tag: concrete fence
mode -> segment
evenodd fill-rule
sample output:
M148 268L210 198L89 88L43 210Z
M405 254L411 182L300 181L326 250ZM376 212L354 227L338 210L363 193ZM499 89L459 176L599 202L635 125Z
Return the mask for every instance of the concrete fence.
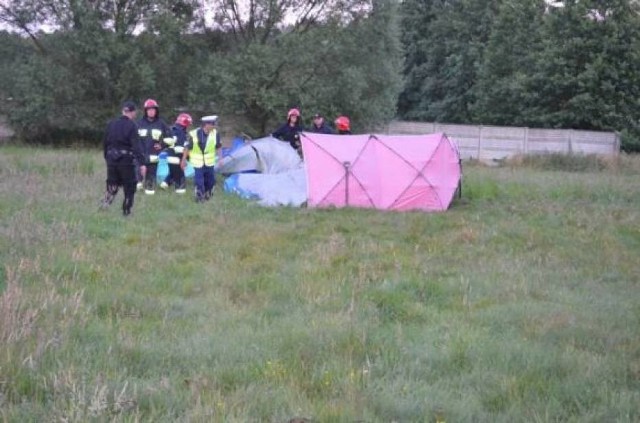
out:
M568 153L614 155L620 153L620 138L619 134L612 132L554 129L540 129L521 127L510 127L463 125L419 122L392 121L386 129L386 134L423 134L443 132L457 144L462 159L495 160L518 154Z

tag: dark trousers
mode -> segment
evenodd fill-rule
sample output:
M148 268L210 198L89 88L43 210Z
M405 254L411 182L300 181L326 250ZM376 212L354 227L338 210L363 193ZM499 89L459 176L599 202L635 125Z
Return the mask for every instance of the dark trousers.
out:
M146 165L146 173L144 181L144 190L155 191L156 180L157 168L157 163L150 163Z
M130 161L122 160L117 163L107 163L107 175L105 195L101 207L106 208L111 204L117 194L119 187L123 186L124 198L122 206L123 215L129 215L133 207L137 181L135 165Z
M165 182L174 184L176 190L181 190L185 189L186 185L185 176L183 171L179 164L169 164L169 174L165 180Z
M134 161L136 180L137 182L141 182L141 184L144 180L144 178L142 175L140 171L140 164L136 161L135 163Z
M203 167L194 169L194 176L195 192L196 200L199 201L205 200L210 198L213 188L215 184L214 166L203 166Z

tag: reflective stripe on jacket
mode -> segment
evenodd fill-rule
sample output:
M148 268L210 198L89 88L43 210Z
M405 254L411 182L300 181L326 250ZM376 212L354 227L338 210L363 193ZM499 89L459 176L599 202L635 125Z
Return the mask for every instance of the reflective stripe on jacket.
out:
M204 166L210 167L215 165L216 161L216 151L217 133L215 128L210 131L207 137L204 152L200 147L199 138L199 132L203 133L201 129L196 129L189 132L192 144L190 153L189 154L189 160L194 168L200 168Z

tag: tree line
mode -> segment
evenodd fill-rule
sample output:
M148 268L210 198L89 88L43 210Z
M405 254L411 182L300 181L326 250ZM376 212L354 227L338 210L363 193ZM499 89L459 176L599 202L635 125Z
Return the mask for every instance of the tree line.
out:
M640 18L637 0L562 1L528 0L216 0L204 2L191 0L18 0L0 2L0 19L11 31L0 32L0 110L22 138L44 142L100 138L105 122L124 99L156 98L166 116L185 110L195 114L213 112L241 121L242 131L256 137L270 132L290 107L300 107L307 117L318 111L328 117L349 114L356 130L369 130L394 118L454 123L565 128L621 131L626 150L640 151Z

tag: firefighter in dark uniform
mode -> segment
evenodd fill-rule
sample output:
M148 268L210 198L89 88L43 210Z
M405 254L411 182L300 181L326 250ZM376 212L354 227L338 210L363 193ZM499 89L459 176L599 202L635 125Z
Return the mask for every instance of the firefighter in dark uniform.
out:
M181 165L182 156L189 143L187 130L192 123L192 117L186 113L182 113L177 116L175 124L171 128L173 134L173 138L166 138L164 142L167 146L165 150L168 154L167 160L169 168L169 174L165 180L160 184L163 189L167 189L170 183L174 183L176 194L184 194L186 191L186 184L185 175Z
M272 137L288 142L301 156L300 137L300 133L304 130L301 124L301 116L300 112L297 108L293 108L288 111L287 117L287 121L272 133Z
M122 116L113 120L108 124L103 142L103 153L107 166L106 190L100 208L105 210L112 203L118 191L119 186L123 186L124 196L122 211L124 216L130 215L134 202L136 187L136 163L140 163L140 170L141 174L146 174L145 160L142 145L138 135L138 129L134 120L136 116L135 104L131 102L125 102L122 111Z
M218 117L214 115L201 117L202 126L189 132L188 144L186 144L181 164L183 171L186 166L187 157L194 169L195 199L199 203L210 199L215 185L215 178L214 167L216 163L219 150L221 147L221 137L216 128Z
M158 155L163 148L162 142L167 138L172 137L170 129L164 120L160 118L159 105L154 99L149 99L144 102L144 115L138 123L138 132L143 144L146 158L145 162L147 169L146 175L144 178L144 184L145 194L155 194L156 176L159 159ZM138 175L139 178L143 175Z

